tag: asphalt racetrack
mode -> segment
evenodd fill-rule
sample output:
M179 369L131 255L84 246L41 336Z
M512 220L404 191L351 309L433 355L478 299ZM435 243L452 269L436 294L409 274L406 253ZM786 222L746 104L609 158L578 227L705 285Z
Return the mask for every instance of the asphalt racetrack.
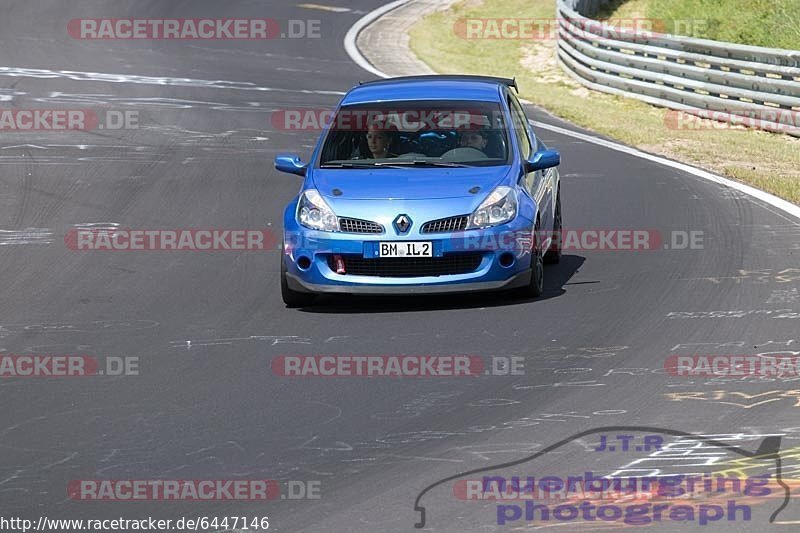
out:
M521 459L580 432L608 426L645 426L722 437L752 452L767 435L781 435L781 451L800 446L800 383L796 378L716 379L670 376L663 368L669 355L800 353L800 220L742 193L671 168L550 131L538 130L547 145L560 151L564 226L578 230L645 229L662 235L667 248L639 251L568 249L559 265L546 266L544 297L527 301L494 294L415 297L323 297L313 307L286 310L279 295L279 244L267 251L72 251L63 240L70 230L83 227L156 228L255 228L280 234L283 208L298 191L300 179L273 170L275 154L295 151L307 160L319 133L274 128L271 115L284 109L332 109L347 89L374 76L360 69L345 52L342 38L356 21L385 1L352 0L339 12L287 1L5 1L0 8L0 106L4 109L86 109L136 113L137 127L83 131L3 131L0 143L0 354L78 354L137 361L138 373L62 378L13 377L0 379L0 514L4 517L79 519L215 517L269 517L270 531L394 532L416 530L415 498L427 486L458 473ZM96 17L133 18L268 17L280 22L319 20L319 38L255 40L79 40L67 33L69 20ZM463 355L522 359L521 373L443 378L327 378L278 376L269 365L279 355ZM73 480L154 480L278 479L286 497L265 501L87 501L70 497ZM523 518L499 525L496 504L460 501L447 482L424 494L427 531L583 530L579 524L530 523ZM651 454L590 452L599 443L596 435L581 438L514 468L517 475L609 473ZM650 524L647 530L793 530L766 522L781 500L754 505L752 520ZM702 247L670 246L680 232L702 236ZM662 456L659 468L681 470L680 453ZM530 107L529 117L575 130ZM782 463L784 476L798 469L798 460L787 456ZM778 520L800 520L792 501ZM287 496L289 484L312 498Z

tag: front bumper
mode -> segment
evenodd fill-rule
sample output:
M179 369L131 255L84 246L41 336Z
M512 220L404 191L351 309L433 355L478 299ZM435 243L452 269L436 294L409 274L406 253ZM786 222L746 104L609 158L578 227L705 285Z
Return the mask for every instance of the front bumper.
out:
M525 236L531 236L532 224L521 216L511 223L482 230L469 230L452 233L414 234L402 236L388 234L372 235L325 232L305 229L294 223L285 229L283 259L286 266L286 277L289 288L297 292L351 294L435 294L509 289L530 284L531 270L529 240L525 243ZM331 257L337 255L369 260L375 259L376 242L429 241L433 244L433 256L442 258L456 254L480 254L480 261L477 267L467 272L452 274L393 277L389 275L362 275L350 273L337 273L331 264Z
M438 283L422 284L418 282L411 284L391 285L387 284L349 283L345 285L317 284L304 281L299 277L287 273L287 282L292 290L300 292L346 294L393 294L397 295L404 294L431 294L452 293L509 289L530 284L531 268L513 275L508 280L449 283Z

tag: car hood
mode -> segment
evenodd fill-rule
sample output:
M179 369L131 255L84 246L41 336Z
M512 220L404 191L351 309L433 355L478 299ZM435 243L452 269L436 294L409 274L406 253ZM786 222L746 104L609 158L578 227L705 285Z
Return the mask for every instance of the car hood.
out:
M494 167L436 168L419 168L397 169L393 168L365 169L314 169L312 179L317 190L325 197L343 200L392 199L413 200L472 197L484 197L495 187L503 182L510 171L511 166L492 166Z

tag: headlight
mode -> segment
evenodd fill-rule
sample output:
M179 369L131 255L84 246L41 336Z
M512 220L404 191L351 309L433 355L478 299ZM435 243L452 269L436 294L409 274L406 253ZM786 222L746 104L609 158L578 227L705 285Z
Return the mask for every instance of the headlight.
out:
M325 231L338 231L338 221L337 217L333 211L327 204L317 190L313 189L308 189L301 194L298 204L297 219L300 224L308 228Z
M505 223L511 220L516 216L518 203L516 193L513 188L506 186L497 186L472 214L467 229L483 228L497 225Z

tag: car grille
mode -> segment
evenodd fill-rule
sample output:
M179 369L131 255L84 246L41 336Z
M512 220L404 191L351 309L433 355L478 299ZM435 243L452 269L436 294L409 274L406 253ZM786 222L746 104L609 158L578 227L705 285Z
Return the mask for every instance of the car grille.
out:
M452 217L425 222L421 229L421 233L437 233L459 231L463 230L467 227L468 219L469 219L468 215L464 215L460 216Z
M442 257L422 258L365 258L353 255L341 255L345 268L346 275L353 275L383 277L411 277L434 276L464 274L475 271L480 265L482 258L482 254L477 252L447 254ZM336 271L334 256L330 255L328 259L328 265L332 270Z
M357 219L340 217L339 220L340 231L347 233L376 234L383 233L384 229L383 226L377 223L369 221Z

